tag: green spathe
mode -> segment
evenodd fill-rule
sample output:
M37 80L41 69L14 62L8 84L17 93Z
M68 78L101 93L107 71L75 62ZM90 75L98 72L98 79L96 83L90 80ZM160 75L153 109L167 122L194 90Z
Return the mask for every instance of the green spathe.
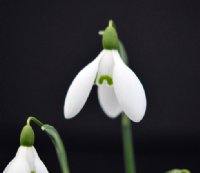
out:
M112 25L114 25L112 20L109 21L109 26L107 27L103 33L103 36L102 41L103 47L104 49L113 50L113 49L117 50L119 45L118 44L118 37L117 32L114 26Z
M35 138L34 132L31 126L29 125L25 125L22 130L21 132L20 139L20 145L24 146L29 147L33 146L34 142L34 138Z
M62 140L58 132L53 126L46 124L44 124L41 128L50 138L52 142L53 143L56 150L56 151L60 165L60 166L62 173L70 173L68 163L66 154L64 145Z

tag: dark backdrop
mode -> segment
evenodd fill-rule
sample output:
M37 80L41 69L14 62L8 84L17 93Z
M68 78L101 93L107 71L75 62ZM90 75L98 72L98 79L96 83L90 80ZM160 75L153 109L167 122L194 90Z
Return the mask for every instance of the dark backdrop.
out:
M101 173L106 172L112 172L119 173L124 172L122 154L120 118L112 120L105 116L98 103L96 93L96 87L94 87L86 104L78 116L71 120L65 120L63 114L63 105L66 92L71 82L79 70L95 58L102 49L101 42L101 37L97 35L98 30L105 28L109 19L113 19L117 26L119 35L126 47L130 60L130 66L141 79L147 94L148 106L146 114L142 122L138 124L132 122L138 173L156 172L161 173L173 167L188 168L197 173L199 172L200 154L200 133L199 102L200 94L199 90L200 84L200 39L199 4L194 1L152 1L146 0L138 1L134 0L130 1L42 1L11 1L5 0L0 2L0 111L0 133L1 139L0 148L1 172L14 155L18 147L20 130L25 123L27 116L32 115L36 116L44 122L54 125L60 132L65 142L72 172L80 173L91 172ZM36 132L36 147L42 159L46 164L50 172L59 172L54 150L49 140L35 125Z

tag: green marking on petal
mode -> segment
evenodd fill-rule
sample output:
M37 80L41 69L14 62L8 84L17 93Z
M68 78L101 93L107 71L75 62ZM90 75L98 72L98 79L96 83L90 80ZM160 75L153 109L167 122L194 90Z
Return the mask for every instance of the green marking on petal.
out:
M36 172L32 170L31 173L36 173Z
M108 85L112 85L113 83L113 81L111 77L107 75L103 75L99 78L98 82L99 84L103 84L103 81L106 80Z

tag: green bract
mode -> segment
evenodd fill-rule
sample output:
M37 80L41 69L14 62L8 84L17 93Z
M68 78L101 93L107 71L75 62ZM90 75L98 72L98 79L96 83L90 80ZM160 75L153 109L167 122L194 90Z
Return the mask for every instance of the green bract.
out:
M20 145L24 146L29 147L33 146L34 142L34 138L35 138L34 132L31 126L29 125L25 125L22 130L21 132L20 139Z
M117 32L114 26L113 25L113 21L110 20L109 22L109 26L107 27L103 33L103 37L102 42L104 50L105 49L111 50L116 49L118 49L118 37Z

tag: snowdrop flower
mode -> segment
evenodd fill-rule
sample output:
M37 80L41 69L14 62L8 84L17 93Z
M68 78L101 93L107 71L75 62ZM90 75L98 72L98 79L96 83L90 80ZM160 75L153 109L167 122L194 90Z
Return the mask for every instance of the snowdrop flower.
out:
M98 98L101 106L106 115L112 118L117 117L123 111L131 120L135 122L139 122L143 118L146 108L146 98L144 90L142 85L140 81L133 71L124 63L118 51L118 42L119 44L117 33L111 22L109 22L109 26L105 30L103 34L103 46L104 48L96 58L79 72L75 78L70 86L65 99L64 108L64 112L65 118L71 118L78 114L84 105L94 84L98 85Z
M26 125L23 129L21 134L21 138L20 141L21 145L18 150L16 155L13 160L9 163L3 172L4 173L17 173L15 172L24 173L48 173L47 169L43 163L40 159L38 155L36 150L33 145L34 141L34 133L31 127L32 126Z

